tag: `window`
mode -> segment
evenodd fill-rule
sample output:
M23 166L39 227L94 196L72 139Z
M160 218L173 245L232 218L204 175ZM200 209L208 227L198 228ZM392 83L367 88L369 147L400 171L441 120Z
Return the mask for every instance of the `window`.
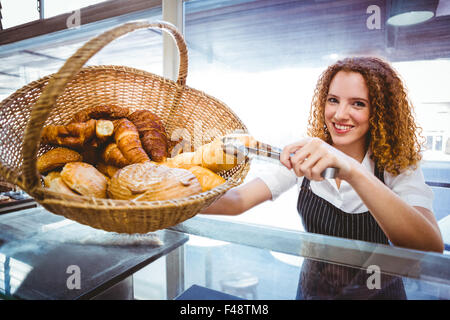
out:
M394 28L386 24L387 1L218 1L201 0L185 2L185 36L188 42L190 63L187 84L214 96L227 104L243 121L257 139L280 147L295 141L305 134L312 96L319 75L329 65L341 58L353 55L378 55L390 61L403 78L414 106L417 120L427 141L424 155L425 177L428 181L437 175L449 183L450 155L443 149L443 141L447 141L450 134L450 92L446 86L450 81L450 41L439 30L448 30L450 23L450 10L440 3L432 20L413 26ZM234 219L302 230L296 210L297 189L293 188L277 200L263 204ZM254 160L246 181L252 179L273 164ZM437 208L448 213L449 207Z
M36 0L23 0L19 1L15 0L1 0L1 24L3 29L11 28L12 27L34 21L39 19L39 14L37 2Z
M45 8L44 13L44 18L52 17L61 14L69 12L85 7L97 4L107 0L85 0L71 1L49 0L45 0L44 4Z

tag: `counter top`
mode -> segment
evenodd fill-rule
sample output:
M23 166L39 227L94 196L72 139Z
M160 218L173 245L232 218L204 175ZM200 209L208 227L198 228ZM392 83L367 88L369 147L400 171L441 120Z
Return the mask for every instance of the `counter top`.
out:
M0 292L5 298L16 299L89 299L94 297L130 276L140 269L182 245L189 239L187 235L168 230L163 230L143 235L124 235L104 231L85 226L49 212L41 207L0 215Z

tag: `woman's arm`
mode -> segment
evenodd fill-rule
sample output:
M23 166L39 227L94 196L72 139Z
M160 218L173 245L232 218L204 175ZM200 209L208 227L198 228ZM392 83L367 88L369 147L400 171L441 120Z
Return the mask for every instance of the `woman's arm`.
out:
M272 199L272 195L270 190L264 182L260 178L255 178L254 180L229 190L222 196L208 207L199 213L204 214L236 215L238 215L265 201Z
M441 234L433 213L425 208L411 206L402 199L372 174L363 168L362 164L321 140L316 138L307 138L284 148L281 157L281 162L289 169L293 169L297 176L305 176L309 179L319 181L323 180L320 174L325 168L334 167L339 169L338 178L346 181L353 187L393 245L421 250L443 252L444 247ZM292 152L296 152L294 156L290 157Z
M348 182L358 194L382 229L389 239L394 245L421 250L443 252L444 248L442 237L437 223L433 214L430 210L420 207L415 207L411 206L403 200L377 178L369 172L360 168L355 167Z

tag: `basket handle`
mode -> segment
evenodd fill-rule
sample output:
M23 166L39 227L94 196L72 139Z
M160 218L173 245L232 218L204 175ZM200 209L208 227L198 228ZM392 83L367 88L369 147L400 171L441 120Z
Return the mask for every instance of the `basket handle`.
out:
M168 32L174 39L177 45L179 52L180 62L177 83L180 86L184 86L186 81L188 64L187 51L187 47L183 37L172 24L165 22L160 22L150 23L146 21L137 21L133 22L129 22L105 32L98 36L90 40L75 52L65 63L55 75L51 78L33 107L31 113L24 135L24 140L22 153L23 161L23 167L22 180L27 192L33 195L40 182L36 164L43 126L56 102L57 98L61 95L67 85L75 76L89 59L109 43L122 36L138 29L148 28L153 29L159 29Z

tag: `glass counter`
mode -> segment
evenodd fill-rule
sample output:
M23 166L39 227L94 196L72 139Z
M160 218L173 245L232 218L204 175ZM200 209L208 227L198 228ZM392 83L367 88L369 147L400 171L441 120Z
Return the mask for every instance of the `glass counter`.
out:
M191 239L180 248L179 262L181 275L175 273L174 278L183 280L176 292L166 298L183 297L183 292L189 291L189 299L208 299L213 295L217 300L224 294L223 298L275 300L314 299L389 299L434 300L450 298L450 255L406 249L387 245L377 244L245 223L224 221L199 215L172 228L172 230L188 234ZM168 261L171 265L176 262Z

